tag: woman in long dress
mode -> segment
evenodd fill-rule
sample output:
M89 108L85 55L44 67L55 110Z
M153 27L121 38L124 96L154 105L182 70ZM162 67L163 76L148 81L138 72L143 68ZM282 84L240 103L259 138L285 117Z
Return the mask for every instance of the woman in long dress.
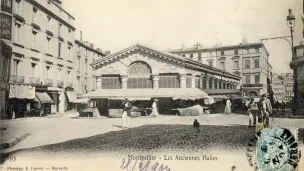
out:
M156 102L159 100L155 99L154 100L154 101L152 105L152 111L151 116L154 116L155 117L159 115L158 111L157 104Z
M226 101L225 112L225 113L230 114L231 112L231 105L232 105L229 99Z

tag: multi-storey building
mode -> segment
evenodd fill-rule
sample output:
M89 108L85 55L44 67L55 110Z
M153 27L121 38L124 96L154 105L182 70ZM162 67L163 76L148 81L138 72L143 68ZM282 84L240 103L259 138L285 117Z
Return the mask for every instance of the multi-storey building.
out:
M74 59L75 55L75 40L74 36L75 28L74 24L75 18L65 10L62 7L60 0L13 0L13 28L12 41L13 53L11 62L10 81L11 87L17 88L24 85L34 88L36 93L33 100L32 96L25 100L22 93L31 91L25 89L15 94L16 97L11 97L9 101L13 104L18 101L22 104L26 104L27 110L32 107L35 101L39 101L44 113L63 113L67 108L68 100L65 95L64 91L69 87L71 91L75 85L74 79L76 76Z
M290 64L291 70L292 68L295 75L294 76L295 80L293 80L295 85L294 86L295 92L293 92L297 95L295 99L294 97L294 114L297 114L304 115L304 0L303 3L303 13L301 17L302 18L303 26L303 34L303 38L299 45L295 46L294 49L294 57L291 63Z
M191 48L184 48L180 49L172 50L170 52L193 60L198 61L204 64L221 69L228 72L242 77L241 84L244 95L258 96L265 93L268 93L269 87L271 81L272 69L271 65L269 63L269 54L263 43L242 43L238 45L221 46L217 46L209 48L204 48L198 44Z
M274 101L282 102L285 101L285 87L284 80L282 76L277 74L273 74L272 81L272 88L274 95Z
M293 98L294 94L293 89L293 74L291 73L282 73L281 76L283 78L285 89L285 99L283 99L287 102L290 102Z
M105 55L100 48L94 49L94 44L90 43L87 41L82 41L82 37L80 40L75 40L76 48L75 66L76 74L75 92L77 92L78 96L94 90L96 90L96 81L93 69L91 65L89 65L99 59Z
M0 12L0 62L0 118L6 118L7 101L9 89L8 83L9 77L10 66L10 62L12 54L12 49L9 43L11 44L11 39L12 35L11 31L12 23L12 0L3 0L1 1Z

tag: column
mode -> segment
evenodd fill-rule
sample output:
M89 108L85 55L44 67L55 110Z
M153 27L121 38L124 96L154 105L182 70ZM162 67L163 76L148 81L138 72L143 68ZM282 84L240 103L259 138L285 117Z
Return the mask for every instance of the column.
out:
M224 89L224 80L221 80L221 84L220 82L221 86L221 89Z
M153 89L158 89L159 87L159 75L157 74L153 75L152 74L153 82Z
M214 84L215 78L213 77L211 77L211 85L210 89L215 89L215 82Z
M207 75L205 76L206 82L206 89L210 89L209 84L210 78L211 77Z
M66 105L66 99L65 95L63 91L59 92L58 91L59 97L59 114L63 114L66 108L65 103Z
M195 83L196 79L195 81L196 77L195 75L192 75L191 80L191 88L195 88Z
M127 89L127 85L128 75L121 75L121 79L122 89Z
M220 89L220 80L218 78L216 83L217 85L217 89Z
M227 89L226 85L226 81L224 79L223 81L223 89Z
M180 88L186 88L186 74L180 74Z
M100 89L102 89L102 78L101 77L97 77L96 82L96 86L97 90Z
M199 88L202 89L203 89L203 83L204 83L203 79L204 79L202 75L199 77Z

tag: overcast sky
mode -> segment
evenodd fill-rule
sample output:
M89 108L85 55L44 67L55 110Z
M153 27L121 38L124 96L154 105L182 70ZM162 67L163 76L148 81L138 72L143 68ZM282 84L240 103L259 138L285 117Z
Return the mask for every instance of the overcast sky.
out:
M296 18L295 35L295 44L298 44L302 39L302 24L301 17L303 4L302 0L84 0L64 0L63 7L76 18L76 38L79 39L79 32L83 30L83 40L87 40L93 43L95 48L99 47L112 53L135 44L138 42L159 50L175 49L180 48L183 44L189 47L199 42L205 47L211 47L218 43L224 45L237 44L241 42L243 34L247 38L248 42L260 42L261 38L284 36L290 36L289 29L286 24L286 17L288 14L288 9L291 8ZM284 40L269 40L264 43L270 54L270 61L276 73L291 72L289 65L291 58L291 54L290 45Z

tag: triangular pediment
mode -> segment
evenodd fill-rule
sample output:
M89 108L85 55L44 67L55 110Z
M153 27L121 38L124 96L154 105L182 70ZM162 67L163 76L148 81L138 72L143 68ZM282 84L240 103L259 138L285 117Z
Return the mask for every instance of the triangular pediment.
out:
M240 79L240 77L227 72L204 64L198 61L196 61L174 54L153 49L146 46L139 44L137 44L125 49L120 51L104 57L98 60L91 64L95 71L101 73L106 72L104 73L121 74L127 74L127 67L132 63L138 61L146 62L152 69L154 74L166 72L169 73L183 73L187 74L191 72L192 74L205 73L216 75L221 75L225 74L225 76L235 79Z
M152 58L157 58L161 59L165 61L176 63L180 65L185 65L186 59L178 55L173 54L165 52L163 52L138 44L135 45L130 47L122 50L118 52L107 56L92 63L93 68L98 68L116 61L133 55L142 53L149 54L149 57Z

